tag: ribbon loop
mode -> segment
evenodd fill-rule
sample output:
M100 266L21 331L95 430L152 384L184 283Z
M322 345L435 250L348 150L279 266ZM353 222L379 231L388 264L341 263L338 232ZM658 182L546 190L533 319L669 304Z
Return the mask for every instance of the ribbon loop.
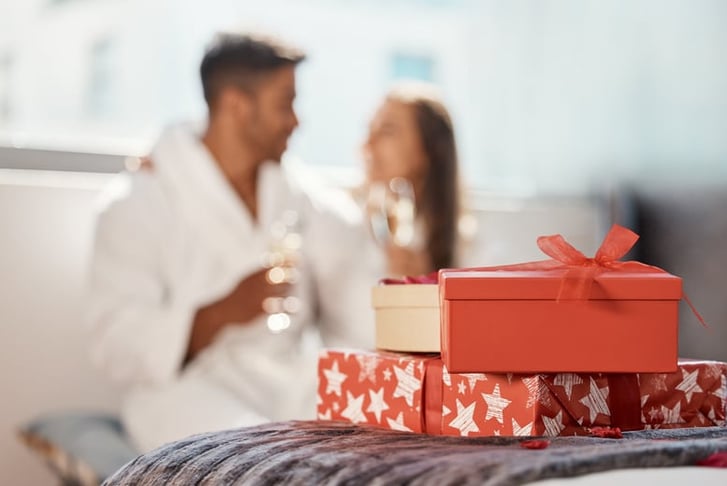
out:
M609 231L599 248L594 258L589 258L570 244L559 234L539 237L537 241L539 248L547 255L566 266L568 270L562 281L557 300L587 300L595 277L600 273L608 269L612 269L624 263L617 261L630 250L638 239L638 235L626 228L614 224Z
M537 244L541 251L553 259L566 265L581 265L586 264L589 259L581 252L566 241L559 233L555 235L543 236L537 238Z
M639 239L638 235L632 231L619 225L614 224L609 231L596 254L594 260L602 265L617 261L627 254Z

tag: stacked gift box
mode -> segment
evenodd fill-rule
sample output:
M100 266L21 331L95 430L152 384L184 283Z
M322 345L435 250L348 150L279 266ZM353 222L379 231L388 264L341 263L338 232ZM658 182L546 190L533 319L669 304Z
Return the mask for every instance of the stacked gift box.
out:
M608 427L627 430L725 425L727 398L727 363L677 359L678 304L682 297L681 279L655 267L617 260L628 251L638 237L624 228L614 226L593 260L585 257L558 236L540 238L538 244L553 260L473 270L442 270L436 279L394 282L373 289L373 303L377 313L377 351L325 350L319 360L318 418L378 425L392 429L433 434L476 436L546 436L586 434L595 428Z

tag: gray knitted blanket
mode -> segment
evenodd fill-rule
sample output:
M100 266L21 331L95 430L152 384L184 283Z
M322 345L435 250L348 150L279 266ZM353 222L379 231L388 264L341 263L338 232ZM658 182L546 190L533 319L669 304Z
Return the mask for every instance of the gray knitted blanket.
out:
M108 485L125 485L330 484L407 484L416 485L475 484L498 485L521 484L541 479L574 476L620 468L692 465L716 452L727 451L727 428L718 427L643 431L624 433L624 439L606 439L591 437L554 437L547 448L538 450L522 448L522 438L465 438L421 435L334 422L286 422L200 435L163 446L130 462L104 483Z

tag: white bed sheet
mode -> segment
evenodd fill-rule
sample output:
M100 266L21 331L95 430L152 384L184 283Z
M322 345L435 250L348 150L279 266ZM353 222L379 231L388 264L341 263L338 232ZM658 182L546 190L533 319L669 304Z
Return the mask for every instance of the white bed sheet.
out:
M560 478L538 481L528 484L532 485L547 486L563 485L568 486L604 486L608 485L629 486L635 485L676 486L709 486L714 485L727 486L727 468L701 467L688 467L620 469L570 478Z

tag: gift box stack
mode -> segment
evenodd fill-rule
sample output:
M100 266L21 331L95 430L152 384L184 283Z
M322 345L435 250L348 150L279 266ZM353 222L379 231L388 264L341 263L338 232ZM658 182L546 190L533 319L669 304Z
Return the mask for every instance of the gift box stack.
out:
M537 436L582 435L603 428L626 430L707 426L724 426L727 404L727 363L677 359L678 304L682 298L681 279L653 266L620 261L639 237L625 228L614 225L594 258L587 258L558 235L538 238L538 244L551 260L477 269L441 270L438 275L387 282L373 289L373 304L376 309L377 351L325 350L319 360L318 417L323 420L340 420L377 425L397 430L434 434L476 436Z

